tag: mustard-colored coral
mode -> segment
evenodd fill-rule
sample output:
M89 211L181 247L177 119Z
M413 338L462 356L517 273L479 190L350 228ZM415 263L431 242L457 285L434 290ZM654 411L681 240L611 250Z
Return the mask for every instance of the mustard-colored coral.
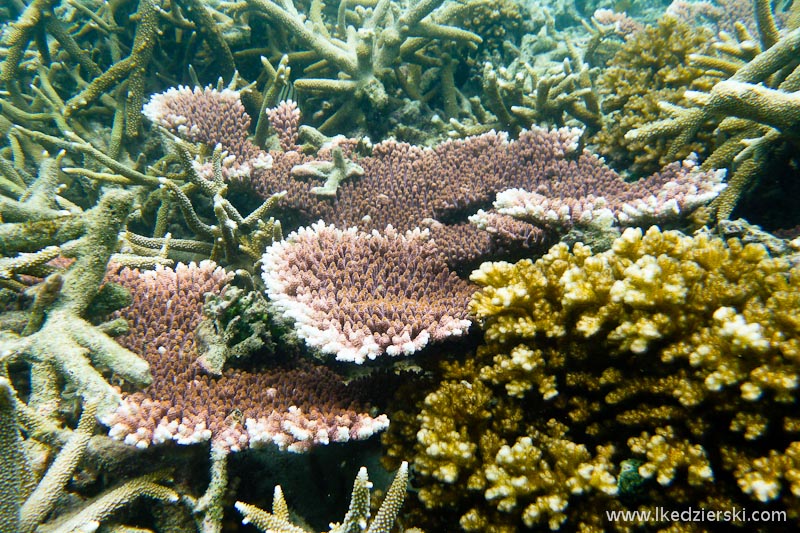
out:
M661 143L668 138L670 143L668 154L671 158L695 144L695 139L702 140L702 132L713 126L718 144L700 168L726 168L730 171L727 187L710 206L718 220L728 219L739 202L740 197L771 171L776 160L782 160L782 153L796 151L796 131L800 117L800 99L797 95L800 84L800 75L796 62L796 52L800 44L800 29L795 26L796 20L791 21L791 31L778 33L768 0L756 0L755 11L759 36L754 38L742 24L736 28L736 39L722 32L713 47L715 54L701 53L687 56L689 66L702 69L708 73L728 77L709 88L686 92L684 103L664 101L662 105L668 116L636 127L625 134L625 140L640 143Z
M669 162L686 158L692 151L702 155L707 151L710 131L705 131L696 142L686 144L679 152L668 155L669 145L666 139L652 139L647 142L625 138L626 132L669 116L660 108L659 101L681 106L687 103L684 94L687 89L707 91L718 78L713 78L699 68L688 64L690 54L704 53L710 47L712 34L705 28L693 26L666 15L654 26L649 26L632 34L610 62L599 78L597 85L602 97L602 106L605 116L602 130L592 137L591 142L596 143L600 153L618 170L628 169L635 176L651 175Z
M636 509L675 508L689 501L716 511L734 505L758 510L767 501L797 519L800 508L800 431L796 413L800 359L800 265L795 257L771 257L762 245L722 239L703 231L693 236L652 228L646 231L628 228L607 252L595 254L585 245L557 245L537 261L485 263L471 278L483 288L474 295L470 310L484 329L485 345L463 363L443 366L444 381L420 405L416 420L405 414L395 419L384 441L391 442L390 456L412 455L421 502L426 508L439 510L466 531L510 532L538 525L556 528L563 523L586 531L608 529L596 516L596 509ZM399 445L403 435L414 434L408 426L416 427L416 442ZM632 524L614 523L610 530L629 531ZM667 522L647 526L670 528Z
M511 445L505 444L498 450L493 463L485 465L484 473L488 485L483 495L502 512L511 512L520 507L520 499L529 501L522 511L522 521L528 528L546 522L552 530L558 529L567 517L563 512L568 506L570 495L597 490L610 495L617 494L616 477L610 473L612 466L609 459L613 451L612 447L597 450L597 455L593 457L585 446L563 438L567 430L566 426L551 419L547 425L548 432L533 430L531 434L520 437Z

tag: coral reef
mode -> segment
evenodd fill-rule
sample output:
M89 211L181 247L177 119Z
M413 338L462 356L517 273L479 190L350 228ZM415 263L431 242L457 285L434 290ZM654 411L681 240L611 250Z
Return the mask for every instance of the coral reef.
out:
M349 512L330 531L388 533L418 522L438 531L508 532L540 527L586 530L680 529L678 523L608 523L598 511L686 507L787 511L790 522L800 520L800 419L796 414L800 343L798 241L782 241L742 222L725 221L746 191L758 183L783 197L768 228L798 224L791 204L796 176L798 3L676 1L656 26L665 6L624 0L521 2L514 0L11 0L0 5L0 529L16 533L83 531L214 533L237 529L233 501L245 522L267 531L305 531L276 488L271 514L241 501L260 504L258 482L300 489L321 518L330 511L299 474L323 466L327 473L377 461L379 432L387 465L400 468L380 509L369 507L371 485L363 468L356 477ZM636 226L693 227L713 220L717 225L692 236ZM348 478L332 480L318 491L346 496ZM417 497L404 503L407 483Z
M471 278L481 286L470 307L484 328L485 344L472 359L444 365L444 380L419 404L419 414L394 414L391 431L384 437L391 455L411 456L421 503L470 531L512 531L524 525L548 524L552 529L567 520L577 529L601 527L596 509L650 509L691 503L710 509L779 507L797 520L795 449L797 445L796 404L800 334L796 312L800 289L797 256L771 257L762 246L700 233L692 237L652 227L647 232L628 228L608 252L594 254L585 245L555 245L541 260L515 263L485 263ZM632 464L641 480L630 481ZM622 531L630 524L613 523Z
M294 321L298 336L325 354L335 354L337 360L361 363L384 354L391 356L416 353L429 343L465 334L471 325L465 309L474 288L449 270L427 232L407 232L404 236L389 226L381 233L366 234L355 229L344 230L318 223L308 228L301 228L285 240L268 248L263 260L263 279L272 305L279 314Z
M389 533L393 528L396 517L404 501L408 479L408 463L402 462L374 518L368 522L370 515L370 490L373 484L369 481L366 468L362 467L359 471L354 483L349 509L341 523L331 523L329 533L344 533L354 531L366 531L366 533ZM285 533L303 533L307 530L291 524L289 511L280 486L275 486L271 514L254 506L241 502L236 503L237 510L244 516L243 523L251 523L264 532Z
M684 94L689 101L682 105L665 106L670 117L639 126L625 134L627 141L652 142L657 139L672 138L667 155L673 157L690 145L709 122L713 123L723 140L703 163L704 168L731 168L727 190L712 204L718 219L726 219L731 215L741 195L766 174L770 164L782 159L779 154L794 145L794 135L798 122L798 107L796 95L799 78L794 60L800 37L800 28L779 34L768 2L756 1L756 17L759 32L758 43L742 26L737 44L731 38L718 44L716 56L697 54L689 58L697 67L722 73L728 77L705 90Z
M665 117L659 102L680 106L687 103L684 93L688 90L707 91L718 78L710 76L698 67L687 65L692 54L708 53L712 33L701 27L696 27L667 15L654 26L649 26L631 34L600 75L596 83L603 112L603 128L589 139L614 169L623 169L637 177L653 173L672 161L683 160L693 152L700 156L704 156L711 141L710 128L703 128L697 141L681 146L679 151L670 152L667 141L636 141L625 136L628 131Z
M149 361L153 374L153 383L143 391L124 395L121 405L102 421L111 428L108 434L133 446L144 447L172 440L180 444L210 441L214 450L236 451L253 446L274 445L297 453L316 445L366 438L388 426L386 415L372 417L348 398L347 389L332 371L324 367L296 363L294 368L281 367L261 370L227 369L217 378L205 372L203 361L197 361L196 328L202 317L204 294L221 294L230 276L211 262L141 272L125 268L110 275L110 279L128 288L133 296L133 304L117 313L131 322L131 333L119 338L119 342Z

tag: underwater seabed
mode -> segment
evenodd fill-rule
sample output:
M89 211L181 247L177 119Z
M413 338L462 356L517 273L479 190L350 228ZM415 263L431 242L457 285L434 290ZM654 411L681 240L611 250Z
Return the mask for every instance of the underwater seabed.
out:
M628 531L795 531L800 520L800 225L797 133L800 126L799 1L423 0L7 0L0 10L0 533L407 532Z

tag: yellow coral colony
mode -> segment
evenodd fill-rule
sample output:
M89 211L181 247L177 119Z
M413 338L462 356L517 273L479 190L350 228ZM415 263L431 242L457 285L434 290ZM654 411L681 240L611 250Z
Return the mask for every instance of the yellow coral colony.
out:
M474 297L470 309L483 326L486 343L472 360L444 366L445 381L421 404L414 463L422 503L429 508L457 509L462 528L469 531L512 531L538 524L557 528L568 521L575 529L596 530L608 528L597 509L675 507L691 504L715 510L735 506L756 508L764 502L787 510L792 521L800 510L800 418L796 413L800 341L800 266L790 258L772 258L761 245L721 239L703 232L690 236L653 227L646 231L628 228L607 253L593 254L587 246L558 244L538 261L484 263L470 278L483 287ZM610 527L627 531L632 525L619 523Z

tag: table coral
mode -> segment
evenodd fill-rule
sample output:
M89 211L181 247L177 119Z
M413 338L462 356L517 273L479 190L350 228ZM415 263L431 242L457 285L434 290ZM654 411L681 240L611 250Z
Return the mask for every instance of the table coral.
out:
M762 245L722 239L703 232L690 236L653 227L646 231L628 228L607 252L595 254L585 245L556 245L538 261L486 263L471 276L483 288L474 295L470 308L484 329L486 344L467 362L443 364L444 381L419 404L415 420L405 411L392 419L397 423L384 438L391 456L412 456L421 504L459 522L465 531L511 531L543 523L556 528L566 519L577 528L608 527L598 522L596 509L649 509L681 506L688 501L709 509L758 508L766 502L797 520L798 430L795 416L800 365L800 321L796 318L800 293L800 270L795 257L771 257ZM613 523L619 531L631 524Z
M352 229L343 231L320 222L309 228L301 228L286 239L268 248L263 259L263 279L272 304L283 315L293 320L299 337L325 354L335 354L337 360L360 364L384 354L391 356L408 355L420 350L430 342L465 334L472 323L466 317L466 306L474 287L448 269L427 231L416 230L401 234L389 225L382 234L375 231L369 234Z
M152 385L143 391L125 394L121 406L103 419L112 437L142 448L172 440L180 444L191 444L211 440L213 449L225 452L251 447L272 445L295 452L305 451L315 445L367 438L389 425L385 415L372 416L357 411L356 404L339 396L348 389L330 369L294 362L294 367L255 371L227 368L217 377L207 374L197 356L196 328L202 317L203 298L206 293L219 294L231 277L210 261L142 272L134 269L117 269L108 276L132 291L133 303L118 313L131 322L131 333L120 338L119 342L149 361L154 374Z
M401 232L427 226L450 266L459 267L517 247L541 247L545 241L576 225L643 224L643 220L660 221L683 216L716 196L720 189L721 173L698 172L691 160L666 166L661 172L632 183L626 182L598 157L579 146L580 131L573 128L546 129L533 128L511 141L505 133L492 132L425 148L389 140L365 148L352 139L335 138L313 158L292 150L271 152L272 166L252 165L251 175L230 175L231 180L247 186L266 198L276 191L288 191L281 205L291 209L283 219L320 220L344 228L355 226L363 231L382 230L389 224ZM179 120L166 113L149 113L153 120L176 135L210 146L219 142L233 151L227 156L233 161L253 159L240 139L247 138L241 104L232 103L236 96L229 91L190 91L183 89L152 97L153 108L181 96ZM318 195L325 181L339 181L330 197ZM505 212L480 210L505 190L497 203ZM349 180L330 180L332 174L315 171L339 167L340 179L351 173ZM233 109L238 120L209 120L224 115Z

